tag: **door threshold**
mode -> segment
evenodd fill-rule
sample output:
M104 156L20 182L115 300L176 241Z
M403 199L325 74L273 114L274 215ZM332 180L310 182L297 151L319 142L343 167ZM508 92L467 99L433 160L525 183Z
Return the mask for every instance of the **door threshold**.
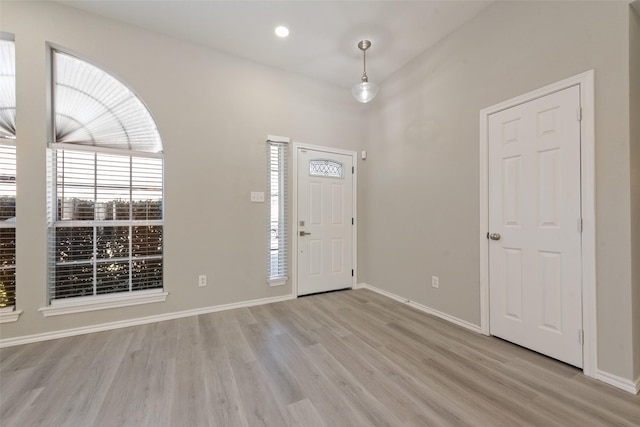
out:
M298 298L302 298L303 297L319 295L337 292L348 291L346 290L351 290L354 288L350 287L345 287L347 288L335 289L337 290L322 291L314 293L306 294L302 295L298 295Z

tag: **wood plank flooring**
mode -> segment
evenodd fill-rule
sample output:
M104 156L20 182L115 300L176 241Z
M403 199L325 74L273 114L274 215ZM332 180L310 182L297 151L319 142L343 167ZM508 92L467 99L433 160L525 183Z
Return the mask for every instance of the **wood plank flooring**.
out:
M8 348L0 350L0 426L53 426L427 426L640 426L640 398L586 377L579 370L495 338L478 335L367 290L353 290L312 296L290 301Z

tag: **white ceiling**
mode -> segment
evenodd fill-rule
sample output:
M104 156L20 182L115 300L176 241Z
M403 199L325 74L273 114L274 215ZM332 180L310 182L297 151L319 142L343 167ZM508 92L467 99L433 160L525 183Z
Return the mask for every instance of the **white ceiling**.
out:
M194 43L227 52L244 58L347 88L358 82L362 72L362 53L357 47L358 40L369 39L373 45L367 52L367 72L371 81L380 83L433 44L475 16L492 2L475 0L419 1L304 1L249 1L173 0L169 1L147 0L52 0L60 3ZM274 35L276 25L286 25L291 31L289 38L281 39Z

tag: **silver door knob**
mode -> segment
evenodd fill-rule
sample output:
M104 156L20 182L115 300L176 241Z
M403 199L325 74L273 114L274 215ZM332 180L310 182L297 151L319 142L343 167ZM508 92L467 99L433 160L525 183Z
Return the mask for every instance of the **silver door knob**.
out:
M311 235L312 234L304 231L300 231L299 234L302 237L307 235Z
M501 239L501 235L498 233L493 233L489 235L490 239L493 240L499 240Z

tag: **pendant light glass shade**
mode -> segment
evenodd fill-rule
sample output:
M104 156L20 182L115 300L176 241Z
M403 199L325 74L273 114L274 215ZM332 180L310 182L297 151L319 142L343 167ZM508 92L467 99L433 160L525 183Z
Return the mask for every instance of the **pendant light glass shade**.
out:
M378 90L378 85L371 82L363 81L363 82L356 84L352 87L352 93L354 97L357 101L362 103L366 103L374 99L377 94Z
M367 103L374 99L378 91L378 85L368 81L368 77L366 73L366 50L371 46L371 42L368 40L363 40L358 43L358 47L363 53L363 74L361 78L361 82L356 84L352 88L352 94L357 101L363 103Z

